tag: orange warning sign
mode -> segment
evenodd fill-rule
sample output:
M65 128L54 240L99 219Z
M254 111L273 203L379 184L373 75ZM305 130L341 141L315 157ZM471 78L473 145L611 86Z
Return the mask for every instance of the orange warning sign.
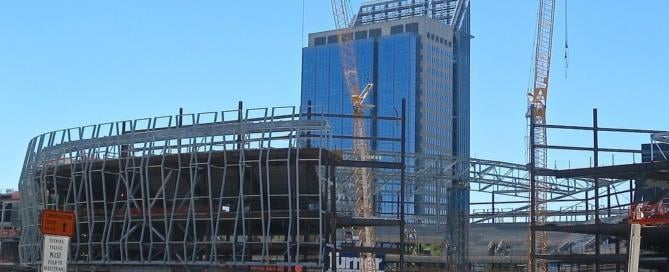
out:
M72 237L74 234L75 221L75 217L73 212L66 211L50 210L43 210L41 216L41 228L42 234L56 235Z

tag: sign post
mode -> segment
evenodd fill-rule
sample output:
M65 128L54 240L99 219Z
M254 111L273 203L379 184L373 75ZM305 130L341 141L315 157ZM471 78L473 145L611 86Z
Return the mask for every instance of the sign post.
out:
M52 235L72 237L74 234L74 213L66 211L50 210L43 210L41 216L41 228L42 234L47 235Z
M67 265L69 242L70 238L64 236L44 235L44 242L42 264L42 272L67 272Z
M41 216L41 230L44 237L42 264L42 272L67 272L67 264L69 244L70 237L74 235L75 220L74 213L65 211L51 210L43 210Z

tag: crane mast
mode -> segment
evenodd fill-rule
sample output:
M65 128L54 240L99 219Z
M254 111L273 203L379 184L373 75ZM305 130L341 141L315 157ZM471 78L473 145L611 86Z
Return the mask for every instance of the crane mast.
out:
M373 84L367 84L363 91L360 91L355 50L354 46L352 42L354 38L351 29L353 25L353 19L350 15L350 0L331 0L332 7L339 41L339 50L342 70L346 86L349 92L351 99L354 118L353 119L353 155L355 160L366 161L370 159L368 143L366 137L366 128L364 116L364 111L367 106L365 103L366 98L373 88ZM356 202L355 215L364 218L369 218L373 216L372 196L373 197L371 174L367 168L354 168L353 171L354 182L356 191ZM375 247L375 236L373 227L369 226L358 228L358 235L361 247ZM360 271L371 272L377 271L375 256L373 253L360 253Z
M533 88L532 92L528 94L529 99L528 114L531 123L530 127L532 136L531 143L529 146L531 156L535 168L547 168L547 139L546 128L542 125L546 125L546 113L549 77L554 23L555 5L555 0L539 0L539 6L535 46ZM535 190L530 193L534 194L531 198L536 208L536 214L533 214L536 224L542 225L546 223L547 215L547 178L544 176L535 176L533 181L535 184ZM530 256L528 265L531 271L535 271L535 267L539 267L540 271L546 271L546 265L542 262L534 263L535 245L538 254L548 254L548 237L546 232L536 232L536 235L530 235Z

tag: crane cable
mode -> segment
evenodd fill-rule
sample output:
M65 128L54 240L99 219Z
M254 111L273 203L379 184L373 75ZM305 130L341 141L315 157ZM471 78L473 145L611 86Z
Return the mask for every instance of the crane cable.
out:
M569 60L569 56L568 35L568 0L565 0L565 46L564 58L565 64L565 79L566 79L568 75Z
M301 3L301 13L302 11L301 17L302 15L301 22L301 43L300 48L305 46L304 41L304 35L305 17L305 0L302 0Z

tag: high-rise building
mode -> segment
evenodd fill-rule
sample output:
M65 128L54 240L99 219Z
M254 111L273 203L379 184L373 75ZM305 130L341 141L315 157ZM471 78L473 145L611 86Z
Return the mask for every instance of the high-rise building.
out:
M403 97L408 100L407 152L438 155L469 156L469 27L468 8L461 7L463 1L451 0L434 1L420 0L407 1L389 0L363 3L356 17L355 25L351 34L355 37L354 45L361 90L369 81L375 85L370 102L376 106L370 110L381 116L398 115ZM341 68L336 30L309 34L309 46L303 49L302 88L301 102L304 106L308 101L325 111L335 113L352 113L350 95L346 88ZM379 122L369 125L368 134L377 137L398 136L400 126ZM352 135L352 126L349 119L332 119L332 125L335 133ZM399 144L382 144L371 148L381 151L399 151ZM350 148L351 140L342 139L335 142L336 147Z
M468 168L466 161L469 157L469 54L470 37L468 0L387 0L382 1L370 1L363 3L356 16L354 26L347 35L353 35L360 89L368 83L375 84L368 103L374 105L368 114L382 116L395 116L400 114L402 98L407 100L407 132L406 151L412 153L451 156L464 159L453 169L466 179ZM336 30L308 34L308 47L303 48L301 102L303 106L310 103L321 112L352 114L351 99L344 80L339 54L339 39ZM400 124L379 120L368 122L368 134L373 137L398 137L401 129ZM432 196L417 193L407 198L411 203L406 212L410 214L427 214L440 213L427 205L420 204L435 201ZM353 135L351 118L329 118L334 135ZM400 151L399 143L371 143L372 151ZM334 148L351 149L352 141L348 139L333 139ZM376 205L377 213L391 212L396 205ZM467 210L468 194L460 193L462 200L454 201ZM393 195L380 195L382 201L397 198Z

